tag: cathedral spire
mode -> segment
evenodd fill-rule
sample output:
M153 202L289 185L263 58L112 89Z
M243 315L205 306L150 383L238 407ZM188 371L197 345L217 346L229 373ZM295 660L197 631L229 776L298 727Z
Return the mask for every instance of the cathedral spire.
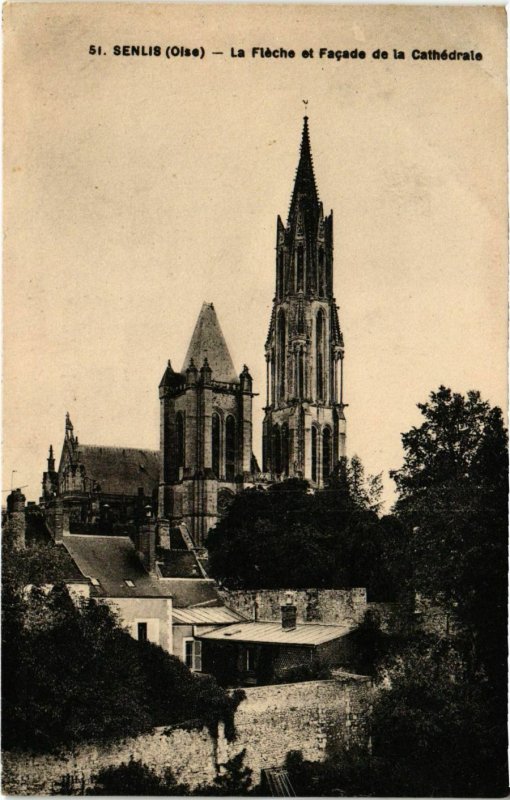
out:
M311 204L316 206L319 202L314 173L308 125L308 116L304 115L304 120L300 152L300 158L297 170L291 202L288 221L289 227L294 221L299 207L304 200L307 205Z

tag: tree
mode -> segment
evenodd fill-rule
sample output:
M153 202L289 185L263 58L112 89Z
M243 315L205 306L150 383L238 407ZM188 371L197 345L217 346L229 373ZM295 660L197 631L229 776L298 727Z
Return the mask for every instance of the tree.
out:
M4 573L7 577L4 587L2 610L3 664L2 721L3 744L6 749L15 747L45 751L86 741L100 742L136 735L157 725L190 723L206 725L214 735L220 719L225 722L226 733L233 734L233 715L243 695L229 696L212 678L195 676L181 661L150 642L137 642L123 629L107 605L90 599L78 607L72 601L64 585L58 583L49 593L35 585L30 592L23 591L23 583L31 572L33 553L27 551L10 554L6 548L3 563Z
M323 490L312 492L306 481L294 479L273 485L268 490L250 489L236 496L227 514L210 532L206 542L209 553L209 567L211 575L229 588L341 588L357 586L366 587L372 598L390 598L395 588L391 567L391 555L384 542L386 528L379 520L380 476L366 478L361 461L357 457L342 460ZM385 552L390 558L382 558Z
M506 643L507 545L508 509L507 502L508 468L507 436L500 408L493 408L481 398L479 392L470 391L465 397L442 386L431 394L429 402L418 405L426 421L402 435L405 456L403 467L391 473L397 484L398 497L395 512L408 531L412 587L446 608L463 626L467 637L473 671L486 676L501 693L506 683Z

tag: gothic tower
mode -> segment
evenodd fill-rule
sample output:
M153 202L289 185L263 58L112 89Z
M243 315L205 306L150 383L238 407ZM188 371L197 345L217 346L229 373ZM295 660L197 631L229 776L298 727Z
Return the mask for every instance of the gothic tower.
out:
M338 459L345 454L346 427L343 398L343 368L344 347L333 290L333 213L325 216L319 199L314 175L307 116L305 115L299 161L286 227L279 216L277 220L276 260L276 288L268 337L266 342L267 392L263 434L263 470L274 478L301 477L310 481L313 486L322 487Z
M161 467L159 497L159 522L160 540L164 545L165 527L184 523L196 547L202 546L206 535L234 494L242 488L251 475L252 443L252 379L246 365L238 377L212 303L203 303L181 372L174 371L169 361L159 387L161 410Z

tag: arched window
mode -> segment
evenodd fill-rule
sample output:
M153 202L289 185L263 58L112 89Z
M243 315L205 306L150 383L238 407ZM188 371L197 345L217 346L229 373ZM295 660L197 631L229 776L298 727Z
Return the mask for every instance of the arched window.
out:
M296 288L298 292L303 289L304 258L303 245L299 245L297 249L297 257L296 280Z
M332 468L331 461L332 461L331 454L331 446L332 442L331 437L331 429L327 427L323 429L322 440L322 464L323 468L322 473L323 482L329 477Z
M300 348L298 358L298 392L297 394L299 399L305 399L305 384L304 357L303 348Z
M234 481L235 476L236 456L236 422L233 416L229 415L226 420L225 425L225 466L226 480L230 482Z
M185 462L185 453L184 430L184 413L179 411L176 415L175 423L176 429L176 466L179 468L184 466Z
M324 296L326 294L325 289L324 259L324 251L322 247L320 247L318 255L318 293Z
M285 312L281 308L278 315L278 327L277 331L278 339L278 399L283 400L285 396L286 372L286 327Z
M281 438L280 429L278 425L273 426L272 439L272 460L274 472L279 475L282 471L281 444Z
M278 283L277 292L281 297L284 293L284 254L281 250L278 255Z
M281 439L281 449L282 471L287 477L289 474L289 428L287 422L282 426Z
M317 313L316 324L316 393L318 401L324 400L325 396L324 383L324 378L325 344L324 340L325 336L325 327L324 312L321 308Z
M311 471L312 481L316 482L318 475L318 434L316 426L312 426L311 431L311 445L312 467Z
M217 413L213 413L212 418L212 469L217 479L220 479L220 464L221 442L221 427L220 418Z

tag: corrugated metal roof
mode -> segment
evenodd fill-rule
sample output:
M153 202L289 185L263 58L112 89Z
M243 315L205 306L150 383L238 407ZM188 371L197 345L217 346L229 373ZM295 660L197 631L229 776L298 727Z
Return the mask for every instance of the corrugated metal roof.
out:
M323 625L311 623L299 624L292 630L283 630L280 623L246 622L232 625L203 634L200 638L229 642L254 642L279 644L316 646L343 636L350 632L351 627L338 625Z
M184 624L229 624L241 620L242 616L236 612L224 607L206 607L208 608L173 609L173 622Z

